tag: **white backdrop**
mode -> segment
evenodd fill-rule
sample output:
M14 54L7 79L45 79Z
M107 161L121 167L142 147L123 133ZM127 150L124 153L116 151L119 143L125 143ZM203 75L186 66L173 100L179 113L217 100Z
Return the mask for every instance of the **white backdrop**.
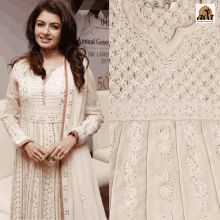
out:
M90 64L89 65L92 71L96 81L97 85L97 90L105 90L109 89L108 85L109 79L109 20L104 18L104 17L100 11L99 18L97 19L93 16L89 17L81 16L80 11L76 16L78 27L78 34L87 52L87 56L89 59Z

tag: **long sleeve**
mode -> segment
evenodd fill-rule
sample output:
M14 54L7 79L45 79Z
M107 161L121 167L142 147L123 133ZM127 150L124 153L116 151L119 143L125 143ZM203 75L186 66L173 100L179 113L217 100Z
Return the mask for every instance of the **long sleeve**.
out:
M22 130L19 124L20 110L20 101L19 94L18 83L16 79L16 74L18 74L21 70L22 72L22 66L20 62L15 64L10 75L9 83L7 91L6 96L5 108L4 113L1 118L2 121L5 128L9 134L14 145L18 148L22 146L26 143L32 141Z
M92 73L90 68L88 67L89 68L85 71L88 71L88 85L86 97L85 116L86 116L85 120L82 122L81 126L76 127L74 130L78 133L79 139L79 145L83 144L89 137L90 136L97 132L101 126L102 123L104 122L103 117L101 110L97 93L95 80Z

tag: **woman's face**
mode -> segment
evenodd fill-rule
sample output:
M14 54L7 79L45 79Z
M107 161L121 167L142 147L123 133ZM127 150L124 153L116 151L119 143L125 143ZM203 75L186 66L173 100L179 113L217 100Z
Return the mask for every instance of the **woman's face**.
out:
M35 39L37 43L40 47L42 49L50 50L59 49L59 45L61 37L61 21L59 16L55 14L46 11L42 11L44 12L41 12L36 21L35 26Z

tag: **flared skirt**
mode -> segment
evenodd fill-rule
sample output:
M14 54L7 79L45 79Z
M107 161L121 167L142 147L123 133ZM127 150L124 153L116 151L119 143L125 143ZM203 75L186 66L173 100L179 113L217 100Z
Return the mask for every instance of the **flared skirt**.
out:
M220 196L220 122L216 121L208 121L192 120L188 121L156 120L149 121L114 121L110 123L110 187L111 205L110 220L116 220L120 219L129 220L214 220L220 219L220 205L219 207Z

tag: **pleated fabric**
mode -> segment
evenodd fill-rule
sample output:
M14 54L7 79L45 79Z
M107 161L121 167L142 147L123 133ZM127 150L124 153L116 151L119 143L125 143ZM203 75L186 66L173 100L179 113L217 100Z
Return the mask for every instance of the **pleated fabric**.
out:
M123 219L148 220L195 220L220 219L220 209L219 205L220 187L220 122L216 121L200 120L181 121L169 120L163 120L141 121L135 120L133 121L112 121L110 125L112 130L110 138L111 153L110 158L110 170L111 220Z

